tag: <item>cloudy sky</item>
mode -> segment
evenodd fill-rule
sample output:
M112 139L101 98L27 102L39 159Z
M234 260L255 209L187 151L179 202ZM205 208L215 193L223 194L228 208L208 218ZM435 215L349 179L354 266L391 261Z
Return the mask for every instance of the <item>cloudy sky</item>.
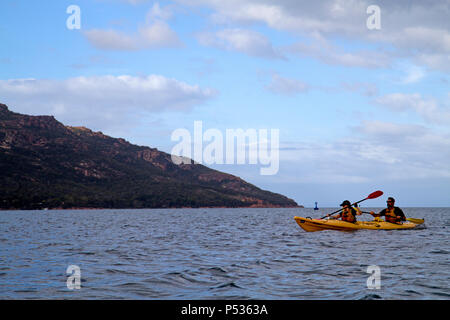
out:
M305 206L336 206L344 199L356 201L379 189L396 198L398 206L450 206L450 1L389 1L326 0L322 1L279 0L185 0L163 1L139 0L44 0L40 1L2 0L0 4L0 102L8 105L12 111L30 114L51 114L64 124L85 126L115 137L123 137L135 144L152 146L169 153L175 144L170 134L179 127L193 131L194 121L202 120L204 129L280 129L280 163L278 173L270 176L260 175L260 165L211 165L216 169L234 174L262 188L287 195ZM69 5L80 7L80 29L67 27ZM373 12L367 9L372 5L380 7L379 28L373 28ZM383 206L386 198L366 201L365 206Z

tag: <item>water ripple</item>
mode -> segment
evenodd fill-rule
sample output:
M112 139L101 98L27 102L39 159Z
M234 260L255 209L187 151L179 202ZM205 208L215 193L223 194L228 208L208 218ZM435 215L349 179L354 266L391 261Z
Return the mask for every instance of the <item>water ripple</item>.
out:
M449 242L450 208L413 209L406 208L407 215L426 218L426 228L402 231L362 231L347 233L332 231L306 233L296 225L293 216L318 216L310 209L205 209L30 211L0 211L0 280L0 298L39 299L45 298L84 299L365 299L448 299L450 295ZM66 270L69 265L78 265L81 270L81 290L74 291L66 289ZM367 266L377 265L381 271L381 289L370 290L367 286L368 277Z

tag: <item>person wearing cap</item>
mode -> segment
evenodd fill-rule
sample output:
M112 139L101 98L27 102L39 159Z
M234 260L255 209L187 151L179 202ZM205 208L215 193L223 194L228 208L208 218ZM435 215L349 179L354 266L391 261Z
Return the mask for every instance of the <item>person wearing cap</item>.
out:
M355 208L353 208L349 200L346 200L342 202L340 206L343 207L342 212L336 216L332 217L329 215L326 216L333 218L331 219L337 219L341 218L343 222L344 221L354 223L356 222L356 215L360 215L363 214L355 202Z
M395 200L393 197L389 197L387 201L387 208L383 209L380 213L376 214L372 211L370 213L372 216L377 217L384 216L387 223L388 222L395 223L397 224L403 222L401 221L406 221L406 218L401 208L395 206Z

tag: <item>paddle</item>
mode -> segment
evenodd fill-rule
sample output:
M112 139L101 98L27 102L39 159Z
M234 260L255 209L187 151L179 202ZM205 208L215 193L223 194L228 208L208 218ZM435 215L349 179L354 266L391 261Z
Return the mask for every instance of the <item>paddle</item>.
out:
M406 218L407 221L417 224L421 224L424 223L424 219L412 218ZM362 211L360 211L362 212L360 213L371 214L370 212Z
M406 218L406 220L416 224L420 224L424 223L424 219L412 218Z
M370 194L365 198L352 204L352 206L368 199L374 199L379 197L384 194L383 193L383 192L379 190ZM343 208L340 209L334 212L330 213L330 214L323 217L320 219L323 219L334 214L339 212L343 210Z

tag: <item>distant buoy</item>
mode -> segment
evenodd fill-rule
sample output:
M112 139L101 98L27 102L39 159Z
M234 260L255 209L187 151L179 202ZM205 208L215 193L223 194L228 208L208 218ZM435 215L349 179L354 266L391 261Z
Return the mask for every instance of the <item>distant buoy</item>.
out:
M314 210L319 210L319 208L317 206L318 203L316 201L315 204Z

